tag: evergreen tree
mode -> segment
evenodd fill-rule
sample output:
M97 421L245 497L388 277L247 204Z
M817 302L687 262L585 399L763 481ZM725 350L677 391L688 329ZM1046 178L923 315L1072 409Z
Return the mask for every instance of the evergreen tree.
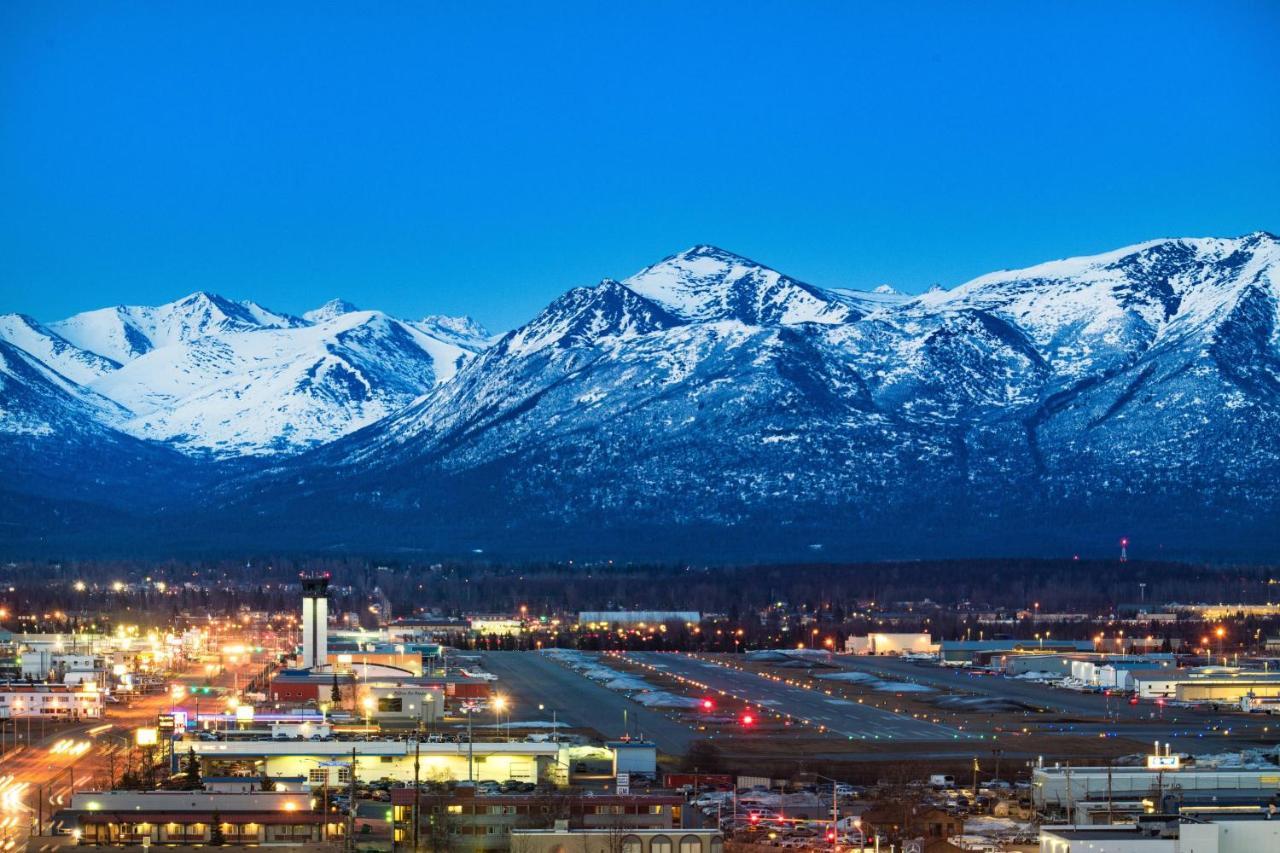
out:
M189 750L184 762L183 768L185 776L183 780L182 789L191 791L203 789L203 784L201 776L199 760L192 745Z
M211 822L209 846L222 846L227 842L223 831L220 813L214 812L211 817Z

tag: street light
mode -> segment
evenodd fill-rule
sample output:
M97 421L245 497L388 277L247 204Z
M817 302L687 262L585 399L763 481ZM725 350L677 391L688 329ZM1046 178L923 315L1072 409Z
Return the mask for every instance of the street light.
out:
M1219 656L1223 658L1223 665L1226 666L1226 661L1223 649L1223 642L1225 635L1225 627L1220 626L1216 629L1215 633L1218 639L1219 649Z
M503 696L497 696L494 700L495 726L495 733L499 728L499 723L500 715L507 707L507 699ZM507 736L509 741L509 724L508 726Z

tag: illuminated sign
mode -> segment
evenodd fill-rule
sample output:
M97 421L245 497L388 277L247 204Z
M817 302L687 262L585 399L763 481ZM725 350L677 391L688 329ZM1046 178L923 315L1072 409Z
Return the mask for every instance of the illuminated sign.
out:
M1180 768L1180 756L1176 755L1147 755L1147 768L1158 770L1175 770Z

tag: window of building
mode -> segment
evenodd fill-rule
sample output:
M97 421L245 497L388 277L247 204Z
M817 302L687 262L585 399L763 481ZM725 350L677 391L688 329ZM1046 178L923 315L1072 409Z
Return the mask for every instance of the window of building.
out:
M390 713L400 713L403 709L403 701L402 697L396 696L385 696L377 699L377 707L379 712Z
M701 840L697 836L687 835L681 838L679 853L703 853Z
M660 805L649 805L648 810L649 814L658 815L662 814L664 810L664 806Z
M458 804L454 804L446 806L446 811L450 814L462 814L463 809L462 805Z
M672 843L669 837L662 835L657 835L652 838L650 844L650 853L672 853Z
M351 769L348 767L342 767L338 769L338 783L349 783L351 780Z
M723 853L724 847L724 842L723 837L717 835L712 837L710 844L710 849L711 853Z
M308 770L308 782L313 785L320 784L327 784L328 772L326 768L316 768Z
M622 838L621 853L642 853L643 844L640 838L634 835L629 835Z
M618 815L625 814L625 807L620 805L598 805L594 807L594 814L611 815Z

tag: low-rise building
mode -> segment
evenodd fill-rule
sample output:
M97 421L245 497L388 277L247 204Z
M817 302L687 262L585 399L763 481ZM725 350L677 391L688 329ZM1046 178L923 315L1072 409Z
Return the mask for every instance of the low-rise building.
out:
M553 829L559 821L564 830L581 829L616 833L635 830L669 831L680 826L684 797L672 795L591 795L562 793L553 791L527 794L477 794L474 787L463 785L448 793L415 792L412 788L393 789L391 793L397 843L413 843L414 806L419 814L419 844L439 849L447 839L449 846L471 850L512 850L512 832L518 830Z
M1035 808L1040 814L1061 815L1078 824L1085 813L1105 819L1107 803L1131 803L1143 808L1164 812L1210 804L1229 803L1238 808L1262 808L1280 797L1280 765L1223 768L1182 764L1177 756L1150 756L1146 767L1101 767L1041 766L1033 768L1031 793Z
M311 844L343 837L344 821L313 810L310 794L281 792L133 791L84 791L73 794L69 808L57 816L77 836L81 845L111 846L132 845L206 845L219 840L228 845L268 845Z
M929 633L873 633L862 636L851 636L846 639L845 652L852 654L875 655L928 654L938 652L939 645L933 642Z
M104 698L92 682L80 688L62 684L41 684L7 683L0 685L0 719L33 718L72 720L95 719L102 717Z
M1098 826L1042 826L1040 840L1040 853L1253 853L1280 850L1280 819L1270 820L1262 813L1215 816L1210 819L1157 815L1145 816L1133 824Z
M561 827L549 829L525 829L512 831L510 845L511 853L565 853L569 851L584 853L722 853L724 846L723 834L713 829L683 829L676 831L653 829L576 829Z
M491 779L502 781L537 782L554 778L562 745L549 742L513 741L465 743L402 740L336 741L254 740L196 741L183 743L181 748L195 750L205 776L305 777L312 786L335 786L349 783L353 765L357 781L388 780L408 782L415 778L415 761L421 781L443 781L453 779Z

